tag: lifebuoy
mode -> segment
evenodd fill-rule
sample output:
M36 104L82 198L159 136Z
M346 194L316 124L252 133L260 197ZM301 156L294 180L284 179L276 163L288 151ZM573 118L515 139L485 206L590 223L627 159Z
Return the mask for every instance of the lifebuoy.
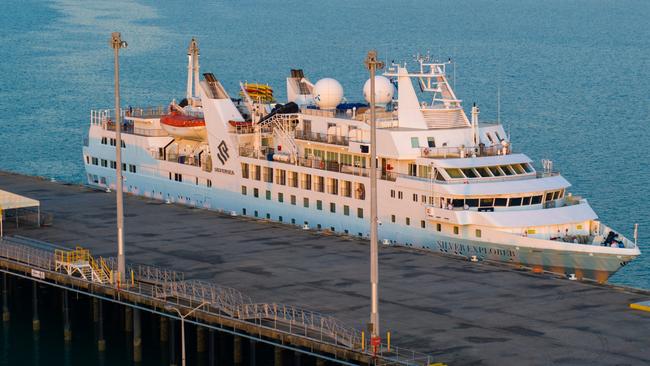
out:
M424 155L428 155L430 152L429 148L424 148L423 151Z
M320 169L325 169L325 165L324 161L321 161L320 164Z

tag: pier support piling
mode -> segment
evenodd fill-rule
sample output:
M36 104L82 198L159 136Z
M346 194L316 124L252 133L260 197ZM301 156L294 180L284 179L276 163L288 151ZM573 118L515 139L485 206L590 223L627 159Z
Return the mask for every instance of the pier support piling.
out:
M92 301L92 306L93 322L97 323L99 320L98 307L99 299L95 298L93 298Z
M3 315L2 313L3 322L8 322L10 319L10 314L8 304L8 291L7 274L3 272L3 287L2 291L3 299Z
M199 353L203 353L206 351L205 342L205 328L200 326L196 326L196 332L197 352Z
M277 366L282 366L283 364L283 352L282 348L278 347L275 347L274 350L274 365Z
M70 324L69 308L68 297L68 291L64 290L62 294L63 300L63 309L64 331L64 340L67 344L68 343L72 340L72 334Z
M254 339L250 339L249 350L249 357L250 361L249 362L250 366L255 366L256 364L256 353L257 343Z
M163 343L168 342L169 338L169 322L167 317L165 316L161 316L160 319L160 342Z
M294 366L300 366L301 364L301 353L297 351L294 351Z
M38 314L38 294L37 290L38 288L38 284L37 282L33 282L32 304L33 310L32 329L36 332L40 330L40 322Z
M141 328L141 324L140 317L141 313L139 309L133 309L133 344L134 350L133 359L135 363L140 363L142 360L142 345Z
M241 366L242 364L242 345L241 338L242 337L234 335L233 346L233 362L235 366Z
M98 332L98 351L102 352L105 351L106 347L106 343L104 338L103 319L103 302L100 300L97 307L98 311L98 322L97 326Z
M169 323L170 327L169 337L170 355L170 366L177 366L176 351L176 323L175 319L170 319Z
M126 308L125 306L125 315L124 330L127 332L132 332L133 320L133 309L127 306Z
M325 366L325 360L321 358L316 358L316 366Z
M208 366L214 366L216 365L215 350L215 340L214 329L210 328L208 331L209 336L208 337L208 343L209 341L208 350Z

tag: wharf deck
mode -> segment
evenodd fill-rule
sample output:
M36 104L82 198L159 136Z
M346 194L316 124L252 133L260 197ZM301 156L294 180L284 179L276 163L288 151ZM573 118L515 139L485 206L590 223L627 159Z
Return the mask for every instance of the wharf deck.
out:
M436 361L457 364L581 365L650 364L650 350L647 346L647 331L650 327L650 313L630 309L628 304L649 300L650 292L577 282L485 263L473 263L404 248L381 246L380 251L380 311L382 332L390 329L394 343L434 356ZM127 260L184 271L187 279L203 279L239 289L259 302L285 302L330 315L362 330L369 316L368 246L366 241L344 237L323 235L285 225L232 217L214 212L175 205L168 205L144 198L125 196L125 239ZM115 249L115 195L80 186L52 183L42 179L0 172L0 188L40 200L43 210L54 215L53 226L45 228L5 228L7 234L16 233L72 248L79 245L89 249L94 255L113 256Z

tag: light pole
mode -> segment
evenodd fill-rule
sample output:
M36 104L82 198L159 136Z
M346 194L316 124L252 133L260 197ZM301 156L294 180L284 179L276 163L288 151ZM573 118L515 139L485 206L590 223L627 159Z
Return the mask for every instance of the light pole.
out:
M377 163L376 140L375 90L375 74L377 69L382 69L384 65L383 62L377 60L377 52L374 50L370 50L364 62L370 73L370 122L371 126L370 157L370 202L371 206L370 219L371 228L370 233L370 264L371 286L371 314L370 318L371 344L376 348L379 342L379 324L378 301L378 248L377 227L378 223L377 210Z
M210 304L204 301L201 304L194 308L186 314L182 315L179 309L177 308L166 306L165 308L169 310L173 310L177 312L181 320L181 339L182 347L181 351L182 361L182 366L186 366L185 340L184 334L184 322L185 318L192 314L192 313L200 308L205 305Z
M115 99L115 124L116 142L115 146L116 152L116 186L117 220L118 242L118 282L126 280L125 273L124 239L123 226L123 182L122 173L121 150L122 143L121 140L121 114L119 84L119 49L127 47L127 43L122 40L119 32L113 32L110 43L114 51L114 67Z

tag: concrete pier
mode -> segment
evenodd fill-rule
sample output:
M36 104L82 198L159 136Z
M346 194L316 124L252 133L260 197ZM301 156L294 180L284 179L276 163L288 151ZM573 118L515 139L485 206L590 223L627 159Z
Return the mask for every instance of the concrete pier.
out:
M380 249L381 329L390 329L393 343L437 356L435 361L453 364L560 364L583 365L650 364L650 350L647 346L646 330L650 327L650 314L630 309L628 304L648 300L650 292L607 285L596 285L518 270L509 266L467 262L413 249L383 246ZM296 304L334 316L348 324L361 328L369 316L369 289L367 275L368 246L366 241L340 236L326 236L280 224L262 222L176 205L167 205L151 200L127 195L125 199L127 235L127 260L172 268L186 273L187 278L208 279L239 289L260 302L268 301ZM90 249L94 255L115 256L114 194L95 191L83 187L58 184L31 177L0 173L0 187L41 200L43 210L54 215L54 226L46 228L7 228L6 235L19 234L66 246L81 245Z

